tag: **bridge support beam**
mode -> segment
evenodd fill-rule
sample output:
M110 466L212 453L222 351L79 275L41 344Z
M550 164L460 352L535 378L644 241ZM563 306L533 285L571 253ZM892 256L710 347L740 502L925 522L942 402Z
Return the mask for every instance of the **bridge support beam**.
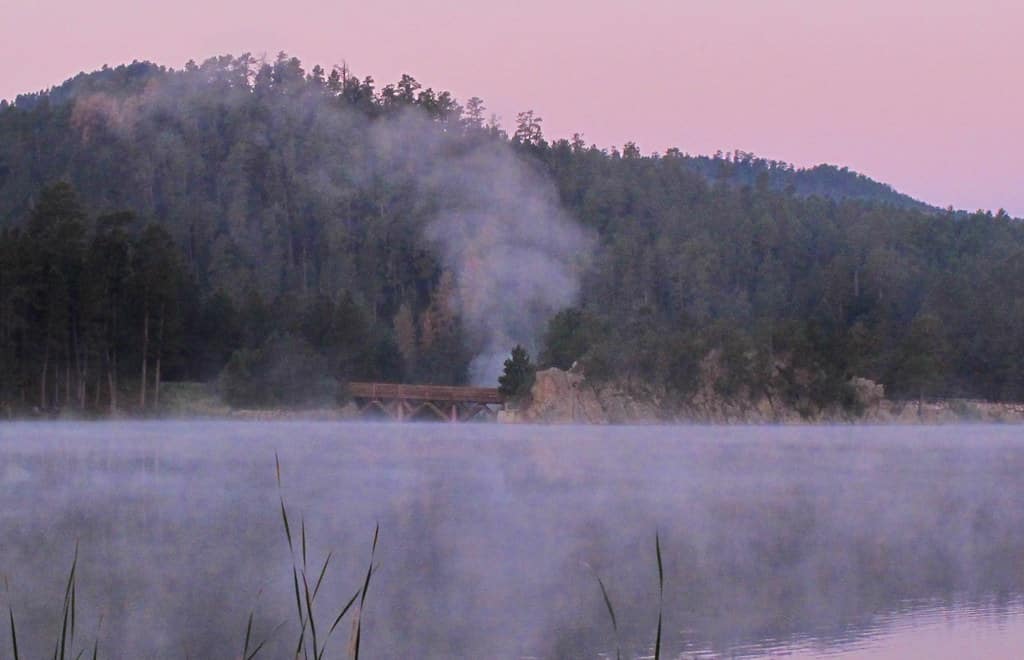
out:
M382 416L393 421L402 422L431 418L444 422L455 423L475 421L492 421L497 419L497 409L492 405L473 403L443 403L431 401L410 402L402 400L388 402L377 399L356 402L360 417Z

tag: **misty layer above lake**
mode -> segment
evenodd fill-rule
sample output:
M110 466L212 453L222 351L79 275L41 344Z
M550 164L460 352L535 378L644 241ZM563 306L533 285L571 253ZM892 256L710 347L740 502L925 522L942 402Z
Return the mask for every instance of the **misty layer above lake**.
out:
M732 653L807 649L825 652L874 643L879 627L910 620L919 603L956 612L982 610L1019 618L1024 586L1024 448L1014 427L872 428L718 428L714 427L558 428L501 426L183 423L0 425L0 572L8 576L24 657L37 657L51 646L75 539L80 539L79 634L90 640L100 613L104 615L101 646L112 657L233 657L241 649L248 612L255 607L258 638L287 621L269 643L267 657L284 657L297 638L289 554L278 507L273 453L280 453L285 496L292 518L305 518L313 565L335 551L320 598L324 617L350 597L364 578L374 524L380 522L379 568L366 603L363 644L366 657L593 657L616 643L594 573L602 577L616 608L625 656L633 657L651 646L657 614L656 528L661 536L665 567L666 650ZM347 644L347 629L331 642L336 653ZM0 648L10 648L4 629Z

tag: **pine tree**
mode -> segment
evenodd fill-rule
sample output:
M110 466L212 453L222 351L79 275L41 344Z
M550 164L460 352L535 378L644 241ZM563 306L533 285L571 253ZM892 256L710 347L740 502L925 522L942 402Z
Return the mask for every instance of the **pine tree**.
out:
M499 390L504 396L516 398L522 397L528 394L533 384L535 376L535 369L525 348L519 344L512 349L511 357L504 362L504 373L499 378Z

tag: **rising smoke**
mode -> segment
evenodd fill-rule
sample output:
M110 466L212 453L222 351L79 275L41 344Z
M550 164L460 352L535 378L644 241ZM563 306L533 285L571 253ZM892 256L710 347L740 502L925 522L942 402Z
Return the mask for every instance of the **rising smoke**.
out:
M468 149L457 149L422 116L411 111L394 120L377 124L373 144L387 172L412 172L413 183L431 198L440 200L440 209L422 230L456 278L456 304L470 337L481 349L469 368L472 383L494 384L511 347L519 343L532 348L544 323L559 309L573 303L579 293L579 273L592 243L583 230L561 209L553 185L505 144L487 141Z
M247 150L274 148L286 181L326 223L346 223L341 200L354 192L413 190L413 208L389 211L407 214L454 280L452 307L461 320L469 346L477 353L470 366L470 378L476 384L494 384L512 345L522 344L535 353L541 328L556 311L576 301L580 277L593 241L562 209L553 184L540 169L504 141L482 136L469 140L414 107L383 119L370 120L361 112L342 108L331 95L308 90L277 94L270 103L272 117L238 134L236 146L223 158L221 179L228 190L218 195L236 235L247 235L251 245L265 244L274 227L287 226L276 207L254 211L247 206ZM152 172L135 175L157 177L159 171L185 170L196 120L192 109L221 105L233 113L251 99L256 60L239 59L233 64L158 79L130 97L116 99L102 92L82 93L74 101L73 120L86 140L99 126L137 145L152 140L156 151ZM276 280L271 264L262 265L252 278L269 290ZM352 286L341 275L330 284L340 289ZM171 177L162 186L175 185Z

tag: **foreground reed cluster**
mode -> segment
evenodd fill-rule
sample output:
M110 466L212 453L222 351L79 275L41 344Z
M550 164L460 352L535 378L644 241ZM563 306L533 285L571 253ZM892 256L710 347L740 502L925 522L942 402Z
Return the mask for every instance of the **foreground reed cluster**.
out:
M309 548L304 517L300 515L298 539L296 543L283 493L280 461L275 453L275 474L279 497L281 517L292 563L292 576L297 620L299 632L292 657L298 660L325 660L328 642L348 613L353 612L347 656L353 660L359 660L362 638L362 619L371 580L376 570L375 557L379 536L379 524L374 527L369 564L362 583L333 618L328 629L319 624L315 606L334 552L329 552L312 580L309 561ZM65 587L58 634L54 645L53 660L99 660L99 641L103 620L101 615L91 649L86 644L75 653L79 545L76 541L71 565ZM269 636L257 642L253 634L255 608L248 613L240 660L256 660L267 644L288 622L284 620L274 628ZM653 660L660 660L663 622L664 575L659 533L655 533L655 550L658 572L658 616ZM618 622L612 600L602 578L594 572L611 622L615 638L617 660L622 658ZM9 600L8 611L13 660L21 660L15 614L11 603L9 583L4 576L5 591Z
M77 593L77 571L79 546L76 540L73 558L66 585L63 601L60 632L55 643L53 655L53 660L79 660L84 657L88 649L84 648L74 655L74 643L76 627ZM20 655L17 638L17 632L13 606L9 604L8 610L13 656L14 660L20 660ZM92 660L97 660L99 649L99 628L103 625L101 616L92 648L91 656ZM9 584L6 577L4 578L5 590L10 601Z
M379 524L375 527L371 549L370 562L363 583L342 608L321 640L318 634L314 605L333 554L329 552L320 569L312 591L309 586L307 540L304 516L300 518L301 567L297 558L290 524L281 484L281 471L279 459L275 453L275 465L282 520L292 560L292 570L295 601L300 631L294 657L315 660L322 660L326 652L326 645L331 636L358 599L359 603L353 619L353 631L349 647L349 655L355 660L359 658L362 633L362 616L371 579L375 569L374 558L379 536ZM261 642L250 652L253 612L250 611L242 656L244 660L254 659L267 641Z
M309 549L304 518L300 516L297 550L283 493L280 461L275 453L275 473L279 497L282 522L292 562L292 576L299 633L293 657L297 660L324 660L328 641L349 612L353 612L351 633L347 655L354 660L359 659L362 637L362 617L371 580L376 568L374 561L379 537L379 525L375 526L370 553L370 560L363 583L334 617L329 628L318 627L315 604L333 555L330 551L311 584L312 575L309 570ZM77 574L79 545L76 541L71 567L67 578L62 607L60 629L54 647L53 660L82 660L87 657L99 660L101 615L91 650L86 646L75 652L75 644L77 609ZM255 608L247 617L241 654L237 657L243 660L255 660L273 636L279 632L287 622L283 621L275 627L269 636L257 642L253 635ZM13 660L22 660L18 639L18 631L8 580L4 577L5 590L8 600L8 612Z
M663 607L664 575L660 544L660 535L656 530L655 539L655 549L658 571L658 616L653 660L660 660L662 631L663 625ZM616 647L616 660L621 660L622 656L617 619L612 601L602 578L595 571L595 577L600 588L603 600L610 618L614 634Z

